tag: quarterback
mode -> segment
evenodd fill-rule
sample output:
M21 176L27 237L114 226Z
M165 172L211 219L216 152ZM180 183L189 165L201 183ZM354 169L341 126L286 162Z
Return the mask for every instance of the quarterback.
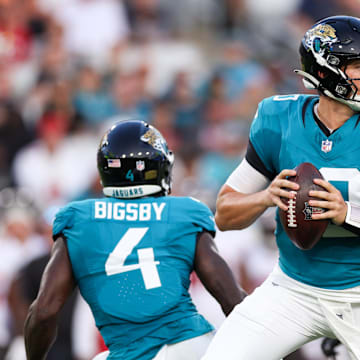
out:
M322 208L327 211L311 215L313 220L329 219L330 223L319 242L310 250L301 250L292 243L286 234L277 214L276 239L280 254L278 263L266 281L232 311L215 336L202 360L278 360L299 348L304 344L320 337L337 338L347 349L352 359L360 359L360 140L360 92L360 19L347 16L334 16L320 21L307 31L299 46L302 69L295 72L301 76L306 87L318 90L318 95L301 95L275 96L265 99L260 103L251 127L247 153L245 158L230 176L219 192L215 220L221 230L241 229L251 224L269 207L276 206L286 211L287 207L280 198L293 199L300 185L290 181L286 177L297 175L293 168L304 162L311 162L325 178L313 180L324 189L308 192L314 199L308 205Z
M57 213L53 227L53 236L55 241L50 260L45 270L38 296L30 308L25 325L25 341L28 360L44 360L56 334L56 316L75 286L79 287L81 294L90 306L98 328L109 350L97 356L96 359L120 360L198 360L204 353L213 335L213 328L204 317L198 313L189 296L190 274L194 269L205 286L218 301L226 315L247 295L238 286L229 268L217 252L212 238L215 231L213 215L208 207L192 198L167 196L171 189L171 176L174 157L162 135L153 127L142 121L130 120L117 123L104 135L99 146L97 162L105 197L70 203Z

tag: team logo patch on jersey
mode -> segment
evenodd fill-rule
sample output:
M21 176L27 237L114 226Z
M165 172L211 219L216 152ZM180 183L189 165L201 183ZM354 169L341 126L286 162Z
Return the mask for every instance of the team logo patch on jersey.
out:
M145 162L143 160L140 160L136 161L136 169L139 171L143 171L145 168Z
M108 163L108 167L113 168L120 168L121 166L121 164L120 159L107 159Z
M305 207L303 211L303 212L305 216L305 220L312 220L312 214L320 214L324 212L324 210L323 208L310 206L308 202L305 202Z
M321 150L326 153L330 152L332 149L332 141L330 141L327 139L323 141L322 140Z

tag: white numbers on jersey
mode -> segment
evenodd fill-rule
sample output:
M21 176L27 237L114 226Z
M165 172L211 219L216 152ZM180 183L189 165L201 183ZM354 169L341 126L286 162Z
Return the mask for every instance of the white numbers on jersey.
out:
M156 267L160 262L155 260L153 248L148 248L138 249L137 253L139 261L138 264L124 265L126 258L132 253L134 249L141 241L149 229L148 227L142 228L129 228L122 238L119 241L115 248L110 254L105 264L105 270L107 275L109 276L117 274L136 270L140 270L143 278L146 290L161 287L161 281Z
M156 220L161 220L162 213L165 207L166 203L155 203L157 202L149 203L133 203L115 202L95 201L95 213L94 215L96 219L106 219L134 221L148 221L152 219L152 214L155 215Z
M291 100L296 101L299 97L300 95L298 94L294 94L296 95L277 95L273 97L273 100L276 101L282 101Z
M355 203L360 204L360 171L356 168L328 168L324 167L319 170L326 180L330 182L333 181L343 181L348 183L348 197L349 201Z

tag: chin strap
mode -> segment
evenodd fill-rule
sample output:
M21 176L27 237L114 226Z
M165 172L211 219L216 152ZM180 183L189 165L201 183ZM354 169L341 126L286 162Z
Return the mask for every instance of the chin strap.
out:
M328 90L324 88L321 84L319 80L318 80L312 75L308 73L301 70L300 70L295 69L294 72L299 75L303 77L303 81L304 85L307 89L317 89L321 90L324 94L325 95L350 107L350 108L356 112L360 112L360 101L348 100L343 99L335 96Z

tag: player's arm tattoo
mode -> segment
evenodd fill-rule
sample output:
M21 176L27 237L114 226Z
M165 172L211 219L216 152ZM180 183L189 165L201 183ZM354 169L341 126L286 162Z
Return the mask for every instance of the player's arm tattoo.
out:
M34 302L31 305L25 323L24 331L27 360L41 360L45 359L48 352L56 337L57 329L57 317L60 311L67 299L71 294L76 286L72 271L72 269L66 246L64 237L58 237L53 247L51 256L49 262L44 270L38 295Z
M203 232L198 236L196 248L195 263L195 270L199 278L205 287L209 292L218 302L220 304L225 315L227 315L232 311L233 307L242 301L247 294L238 284L235 279L230 268L224 260L219 254L211 234L207 232Z

